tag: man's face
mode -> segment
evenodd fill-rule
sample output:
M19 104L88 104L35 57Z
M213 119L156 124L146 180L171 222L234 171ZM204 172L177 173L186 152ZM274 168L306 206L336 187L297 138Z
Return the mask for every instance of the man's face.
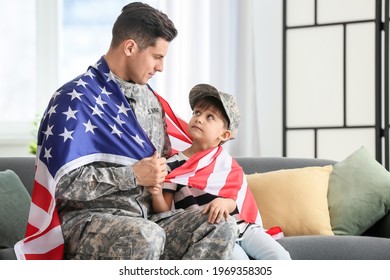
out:
M138 84L146 84L150 78L152 78L156 72L162 72L164 67L164 59L166 55L168 50L169 42L159 37L156 42L155 46L151 46L141 51L139 49L137 45L136 45L132 54L128 57L127 68L127 76L128 80Z

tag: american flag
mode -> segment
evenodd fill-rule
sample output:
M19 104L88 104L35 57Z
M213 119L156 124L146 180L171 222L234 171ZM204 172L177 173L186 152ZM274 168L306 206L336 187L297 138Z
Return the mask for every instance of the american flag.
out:
M119 88L103 57L93 66L89 67L87 71L62 87L54 93L43 116L39 131L36 161L36 167L32 199L25 238L17 243L14 248L18 259L63 259L64 244L59 217L57 213L55 199L55 187L61 177L68 172L86 164L97 161L103 161L127 165L131 165L141 159L153 155L155 148L143 130L139 125L129 104ZM180 118L176 117L166 101L160 96L155 93L162 104L167 116L168 132L175 149L182 149L189 145L191 139L185 134L186 124Z
M86 72L63 86L54 93L45 112L39 129L35 177L27 228L25 238L17 243L14 248L18 259L37 260L62 259L64 250L64 242L55 200L55 189L58 182L63 175L83 165L97 161L103 161L126 165L132 165L141 159L152 155L155 149L144 131L138 123L133 112L123 94L117 94L120 90L103 57L93 66L89 67ZM153 92L160 101L166 114L167 129L172 145L172 153L187 148L191 142L187 129L187 123L175 115L167 102L160 96ZM259 222L259 215L254 216L253 208L257 210L252 203L241 202L252 200L246 184L245 177L236 177L233 172L224 179L231 181L242 180L242 191L234 190L228 186L222 190L229 195L236 192L235 197L240 204L243 217ZM214 175L209 177L214 179L223 174L216 168ZM233 159L231 172L237 169L238 165ZM210 163L221 162L216 160L219 153L216 153ZM208 183L215 182L211 179Z
M222 197L235 199L239 213L239 218L249 223L254 223L262 225L261 217L255 200L252 193L248 187L245 175L240 165L224 150L222 146L217 147L197 153L180 166L167 175L165 181L189 186L200 189L208 193Z

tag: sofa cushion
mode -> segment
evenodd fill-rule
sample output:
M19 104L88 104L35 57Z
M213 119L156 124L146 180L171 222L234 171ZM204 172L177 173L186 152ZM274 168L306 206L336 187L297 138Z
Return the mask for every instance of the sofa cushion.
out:
M334 169L330 176L328 195L328 199L331 222L333 232L338 235L360 235L383 217L388 212L390 205L390 174L382 165L378 163L368 151L363 146L345 159L334 165Z
M31 198L21 181L14 171L10 170L6 170L1 172L0 173L0 205L1 209L0 214L0 248L9 248L13 247L15 243L23 238L25 234Z
M328 181L332 168L331 164L323 167L309 167L290 169L286 169L264 173L258 173L247 175L248 184L255 197L263 222L265 228L269 228L275 226L280 226L285 236L310 235L333 235L331 228L327 199Z

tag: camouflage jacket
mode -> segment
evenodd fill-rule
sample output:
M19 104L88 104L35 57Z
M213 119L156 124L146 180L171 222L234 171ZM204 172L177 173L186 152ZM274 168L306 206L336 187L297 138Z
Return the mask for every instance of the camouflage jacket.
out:
M70 221L80 220L90 212L100 212L148 218L153 214L151 206L151 197L148 191L144 187L135 185L135 176L131 166L123 166L115 164L103 162L94 162L71 171L64 175L57 184L56 193L56 198L57 208L62 219L62 225L66 224ZM135 113L140 124L144 129L158 152L163 156L167 156L170 151L170 144L166 129L163 110L159 102L150 89L145 84L144 86L126 82L117 78L118 84L128 100ZM153 218L158 219L162 216L169 216L169 212Z

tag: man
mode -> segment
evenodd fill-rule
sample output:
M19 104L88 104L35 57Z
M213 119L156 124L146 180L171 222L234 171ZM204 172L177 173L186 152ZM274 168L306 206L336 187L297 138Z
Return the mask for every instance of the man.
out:
M237 233L234 218L217 225L208 223L207 217L198 210L171 211L154 215L151 206L151 196L147 189L162 183L167 174L165 157L171 155L171 146L167 131L164 108L170 109L163 99L155 94L146 83L157 72L162 72L169 44L178 35L174 25L165 14L143 3L131 3L123 8L113 27L112 40L109 50L99 61L84 74L64 85L53 95L41 124L38 138L37 167L34 191L40 198L51 195L51 202L40 203L41 199L33 199L26 239L15 246L18 258L62 258L62 252L66 259L229 259ZM169 112L169 118L180 128L180 122ZM44 244L47 248L34 250L35 243ZM46 216L50 217L37 220L36 216ZM57 212L61 223L58 225Z

